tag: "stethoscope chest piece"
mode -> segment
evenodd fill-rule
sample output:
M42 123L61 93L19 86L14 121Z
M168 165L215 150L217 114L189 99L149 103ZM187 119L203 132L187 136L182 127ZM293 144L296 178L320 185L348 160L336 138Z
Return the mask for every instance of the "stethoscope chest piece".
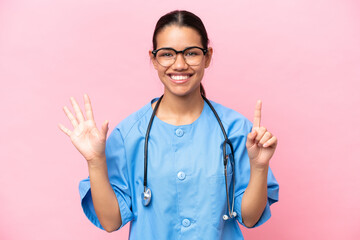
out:
M148 187L141 195L142 199L142 202L143 206L148 206L150 204L151 200L151 191Z

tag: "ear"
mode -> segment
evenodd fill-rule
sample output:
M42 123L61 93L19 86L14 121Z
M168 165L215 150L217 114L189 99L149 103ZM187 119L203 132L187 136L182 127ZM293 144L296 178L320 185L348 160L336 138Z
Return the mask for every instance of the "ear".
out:
M210 65L212 57L213 51L214 50L210 47L209 46L208 51L205 56L206 57L205 62L205 68L206 68Z
M149 50L149 56L155 69L158 70L158 63L155 58L151 50Z

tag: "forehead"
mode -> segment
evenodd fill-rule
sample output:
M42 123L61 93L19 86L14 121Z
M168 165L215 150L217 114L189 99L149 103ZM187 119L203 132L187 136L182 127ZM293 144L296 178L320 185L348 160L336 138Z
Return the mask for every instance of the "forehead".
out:
M169 25L171 26L167 26L159 32L158 33L156 37L157 43L157 48L169 47L173 48L177 50L182 50L187 47L192 46L197 46L202 47L200 34L195 30L192 28L183 26Z

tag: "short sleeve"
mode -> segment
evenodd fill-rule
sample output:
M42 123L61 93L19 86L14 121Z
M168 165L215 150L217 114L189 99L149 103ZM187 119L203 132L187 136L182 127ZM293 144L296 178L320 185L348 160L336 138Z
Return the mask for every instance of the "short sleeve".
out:
M131 192L129 180L127 162L125 150L124 141L120 131L118 128L115 128L108 138L106 142L106 149L105 149L109 180L112 187L116 195L119 206L120 211L122 220L122 224L120 228L133 219L133 214L131 210ZM81 204L84 212L88 219L96 226L104 230L99 221L96 215L94 207L92 200L90 188L90 182L89 178L88 178L81 181L79 185L79 191L81 199Z
M246 146L247 135L251 132L252 124L247 118L240 134L234 139L235 161L235 174L236 172L235 181L235 202L234 208L237 214L237 219L239 223L246 227L242 220L241 209L242 199L250 179L250 164ZM267 181L267 192L268 198L266 206L259 220L253 227L259 226L268 220L271 216L270 205L278 201L279 186L269 166Z

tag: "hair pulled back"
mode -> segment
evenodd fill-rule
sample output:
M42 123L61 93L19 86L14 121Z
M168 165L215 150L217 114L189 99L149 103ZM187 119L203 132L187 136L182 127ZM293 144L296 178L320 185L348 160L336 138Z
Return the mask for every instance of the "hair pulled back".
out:
M153 35L153 49L155 50L157 47L157 43L156 38L158 33L167 26L174 25L181 27L183 26L192 28L198 32L201 38L202 47L207 49L209 41L206 29L202 21L199 17L192 13L188 11L182 10L176 10L166 14L159 19L155 27ZM201 82L200 87L200 91L203 96L206 96L205 90Z

